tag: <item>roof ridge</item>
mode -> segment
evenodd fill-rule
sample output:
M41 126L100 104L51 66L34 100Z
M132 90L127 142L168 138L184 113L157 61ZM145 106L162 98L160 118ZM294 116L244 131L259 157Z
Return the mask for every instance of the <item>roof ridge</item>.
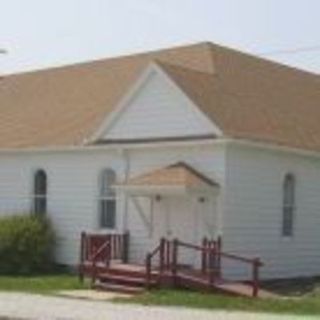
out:
M208 45L210 42L203 41L201 42L196 42L178 45L152 49L144 51L140 51L107 56L103 57L90 59L74 62L62 64L60 65L46 66L29 70L24 70L20 72L16 72L3 74L3 78L27 75L42 72L58 71L60 70L71 69L88 65L95 63L103 63L110 62L123 59L141 57L145 56L145 57L167 52L186 49L194 47L199 47L204 45Z
M209 76L214 76L214 73L210 72L202 71L204 70L199 70L185 66L180 65L175 63L171 63L166 61L162 61L158 59L160 58L154 58L152 62L158 65L166 71L167 68L173 68L180 69L187 72L192 72L201 74Z
M241 55L243 57L251 58L257 61L263 62L272 65L276 65L283 68L291 71L292 72L300 73L304 73L305 75L314 76L320 80L320 74L318 73L303 69L289 65L283 62L279 62L266 57L262 56L257 53L253 53L248 51L243 51L234 47L226 46L215 43L209 41L209 42L204 43L209 47L209 49L213 55L214 55L217 50L223 50L230 53L235 54ZM213 57L214 61L217 57Z

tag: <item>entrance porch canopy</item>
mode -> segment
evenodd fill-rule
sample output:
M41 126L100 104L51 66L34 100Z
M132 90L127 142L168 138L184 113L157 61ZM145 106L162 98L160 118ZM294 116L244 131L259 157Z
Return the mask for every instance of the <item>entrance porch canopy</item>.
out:
M179 162L172 165L130 178L126 183L116 185L116 188L121 190L131 195L183 195L191 193L211 193L220 186L218 183L207 177L189 165L183 162Z

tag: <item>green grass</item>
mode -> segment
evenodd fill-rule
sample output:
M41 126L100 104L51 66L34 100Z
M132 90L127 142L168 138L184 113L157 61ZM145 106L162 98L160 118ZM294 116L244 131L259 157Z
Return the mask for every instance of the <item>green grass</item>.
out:
M312 284L303 282L297 285L285 284L285 293L288 298L268 299L256 299L224 296L220 295L200 293L183 290L156 290L132 297L128 298L118 298L113 301L117 302L134 303L146 305L182 306L191 308L235 310L258 312L280 313L306 315L320 315L320 278L317 281L313 280ZM74 290L88 288L87 284L81 284L76 276L66 273L56 273L58 274L27 276L0 276L0 291L4 291L49 294L53 294L63 290ZM277 291L283 294L284 288L277 288Z
M16 291L34 293L39 293L48 294L63 290L73 290L86 288L86 284L81 284L78 279L75 275L65 274L54 274L50 275L28 276L0 276L0 291Z
M230 297L219 295L201 293L179 290L159 290L155 291L151 291L144 294L128 298L118 298L114 300L117 302L135 303L145 305L183 306L193 308L212 309L235 310L259 312L291 314L308 315L320 315L320 295L308 295L304 297L282 299L256 299L236 297Z

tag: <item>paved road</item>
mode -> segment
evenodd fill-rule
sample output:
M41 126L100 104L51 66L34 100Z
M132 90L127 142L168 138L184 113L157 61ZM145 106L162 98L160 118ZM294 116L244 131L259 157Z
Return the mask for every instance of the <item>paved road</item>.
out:
M275 316L262 314L255 314L236 312L214 311L207 311L183 308L163 307L146 307L134 305L121 304L114 304L110 302L104 302L65 298L26 294L20 293L10 293L0 292L0 318L5 317L27 319L56 320L153 320L212 320L275 320L314 319L311 317Z

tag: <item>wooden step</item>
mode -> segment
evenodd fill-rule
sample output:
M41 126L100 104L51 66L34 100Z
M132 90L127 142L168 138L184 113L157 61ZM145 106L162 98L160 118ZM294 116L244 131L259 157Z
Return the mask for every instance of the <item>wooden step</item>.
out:
M146 273L145 268L138 269L132 268L126 267L128 268L119 268L111 266L106 272L101 272L101 274L109 274L121 276L138 278L143 279L145 279L146 275ZM154 271L154 269L151 273L151 278L155 280L158 278L158 271Z
M80 268L79 266L79 270L81 268L82 271L85 276L91 275L93 267L92 262L85 262L85 264L84 262ZM108 270L108 266L107 268L106 264L101 263L97 263L96 267L96 271L99 272L105 272Z
M98 278L101 282L106 283L106 282L111 283L121 284L133 286L144 286L146 282L145 277L141 277L131 276L119 274L108 273L98 274ZM155 285L156 284L156 280L155 279L151 279L150 283L151 285Z
M141 293L145 291L145 289L141 287L125 285L120 284L108 283L97 281L94 286L95 289L105 291L115 292L129 294L137 294Z

